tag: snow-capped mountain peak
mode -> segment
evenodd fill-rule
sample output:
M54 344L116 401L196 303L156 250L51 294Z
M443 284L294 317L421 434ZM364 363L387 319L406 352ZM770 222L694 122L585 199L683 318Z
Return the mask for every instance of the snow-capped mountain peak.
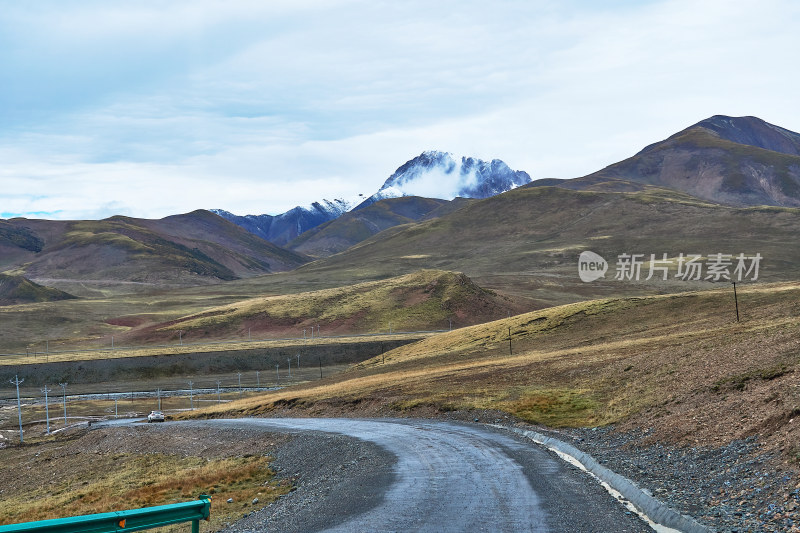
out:
M450 153L437 151L426 151L398 168L384 183L378 192L369 197L359 195L349 199L322 200L306 206L298 206L280 215L256 215L238 216L218 208L211 211L278 245L284 245L304 232L326 222L337 218L348 211L365 207L382 199L411 196L451 200L456 197L477 198L487 198L530 182L531 178L525 171L513 171L503 161L495 159L489 162L470 157L457 158Z
M495 159L490 162L470 157L462 157L458 159L448 152L426 151L402 165L388 178L378 192L357 206L364 207L382 199L406 196L418 196L450 200L456 197L485 198L504 192L530 182L531 178L525 171L513 171L503 161Z

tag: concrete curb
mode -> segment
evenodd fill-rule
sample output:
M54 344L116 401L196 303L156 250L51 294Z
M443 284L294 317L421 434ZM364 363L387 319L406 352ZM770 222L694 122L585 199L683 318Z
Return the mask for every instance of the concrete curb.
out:
M569 444L545 435L533 431L497 425L496 427L512 431L525 437L557 453L561 458L575 464L593 475L632 504L640 514L658 526L686 533L709 533L713 530L699 523L689 516L683 515L652 496L640 488L632 481L618 474L599 464L593 457Z

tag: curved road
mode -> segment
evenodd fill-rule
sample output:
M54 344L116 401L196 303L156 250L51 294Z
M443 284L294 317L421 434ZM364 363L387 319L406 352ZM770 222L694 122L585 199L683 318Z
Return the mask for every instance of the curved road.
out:
M368 532L412 531L429 532L642 532L653 530L625 508L585 474L566 464L535 444L511 434L487 426L423 420L387 419L239 419L202 421L198 424L224 424L232 427L257 426L268 431L333 433L372 443L389 454L389 460L361 473L349 489L339 484L336 490L315 494L311 500L292 506L292 498L302 498L303 487L278 502L291 509L284 516L291 516L291 525L279 521L261 522L253 518L231 527L230 531L264 531L267 523L271 532L276 527L285 531ZM323 441L312 452L327 453Z

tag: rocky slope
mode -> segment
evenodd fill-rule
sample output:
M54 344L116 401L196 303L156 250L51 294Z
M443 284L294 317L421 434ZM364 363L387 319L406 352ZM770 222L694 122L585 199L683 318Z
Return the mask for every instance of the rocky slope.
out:
M672 188L709 201L738 206L766 205L795 207L800 206L800 134L775 126L755 117L731 117L718 115L702 121L662 141L648 146L632 157L584 177L563 182L560 186L576 189L598 189L603 183L624 181ZM536 185L553 185L549 182Z

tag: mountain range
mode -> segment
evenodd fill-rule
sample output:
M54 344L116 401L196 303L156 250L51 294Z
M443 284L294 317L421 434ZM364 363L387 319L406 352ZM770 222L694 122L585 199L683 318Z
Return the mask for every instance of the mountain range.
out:
M483 199L531 182L531 178L525 171L513 171L503 161L495 159L489 162L470 157L455 158L451 153L436 151L427 151L401 165L384 183L377 192L365 199L360 197L354 201L340 199L315 202L306 207L299 206L279 215L254 215L238 216L219 208L211 211L263 238L280 246L288 246L294 249L290 242L305 232L341 216L346 212L362 209L384 199L412 196L437 199L451 200L457 197Z
M0 221L0 267L8 275L16 276L14 286L20 286L21 280L35 280L41 284L61 289L77 296L97 296L121 291L128 292L215 283L295 268L308 261L306 257L279 247L208 211L201 210L186 214L171 216L158 220L140 219L118 216L96 221L57 221L17 218ZM26 299L22 295L6 294L5 299ZM27 301L36 301L42 297L39 291Z
M6 302L93 296L218 284L239 279L258 279L262 287L273 282L261 275L288 271L304 290L406 274L420 268L463 271L487 287L521 292L542 305L576 298L578 294L620 290L601 281L589 286L573 283L573 257L585 248L607 255L631 252L710 253L769 252L764 277L778 280L795 275L794 237L798 221L794 207L800 204L800 135L753 117L714 116L647 147L631 157L592 174L569 180L531 180L527 173L512 170L499 160L488 162L427 151L398 168L375 194L358 202L318 202L313 210L298 208L269 220L266 233L203 210L153 221L117 216L98 221L0 220L0 272L15 277L4 284ZM68 293L35 290L26 281ZM409 195L426 192L440 198Z

